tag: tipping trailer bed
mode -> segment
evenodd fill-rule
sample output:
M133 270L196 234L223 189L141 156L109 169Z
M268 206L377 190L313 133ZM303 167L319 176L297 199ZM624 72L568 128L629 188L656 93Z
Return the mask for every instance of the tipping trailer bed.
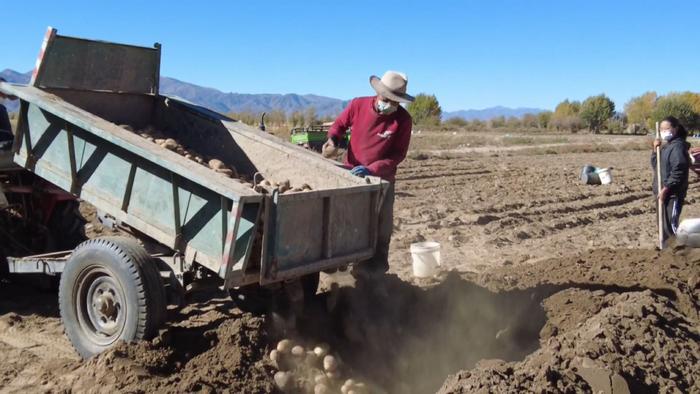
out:
M0 83L0 91L19 97L21 101L19 121L13 148L15 163L88 202L125 224L171 250L171 265L178 275L200 265L223 279L225 289L255 283L266 284L338 267L369 258L374 253L381 196L386 184L377 178L357 178L320 156L201 107L159 94L160 46L146 48L60 36L49 29L44 50L31 85L27 86ZM184 145L204 155L218 158L243 174L277 180L289 179L294 184L308 183L315 190L293 194L261 194L238 182L155 144L118 125L127 124L137 129L153 126ZM255 241L260 226L263 237Z

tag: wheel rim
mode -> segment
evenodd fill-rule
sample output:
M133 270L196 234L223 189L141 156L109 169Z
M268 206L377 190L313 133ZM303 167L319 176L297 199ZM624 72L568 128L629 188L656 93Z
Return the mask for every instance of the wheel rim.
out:
M100 346L108 346L115 342L121 335L125 326L126 312L125 293L120 283L112 275L110 271L100 266L91 266L81 272L75 288L75 306L79 323L82 330L91 341Z

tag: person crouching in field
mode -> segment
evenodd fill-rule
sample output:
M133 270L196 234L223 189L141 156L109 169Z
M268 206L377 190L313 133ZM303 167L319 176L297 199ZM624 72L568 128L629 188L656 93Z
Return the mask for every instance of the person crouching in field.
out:
M683 205L687 193L689 170L691 162L688 151L690 144L686 142L688 132L676 117L668 116L660 124L661 140L656 139L653 144L653 151L651 157L651 163L653 171L653 194L662 204L664 212L663 229L663 243L676 234ZM661 175L661 191L657 190L658 186L656 166L657 162L656 150L664 141L666 142L661 148L660 153ZM658 210L659 204L656 204Z

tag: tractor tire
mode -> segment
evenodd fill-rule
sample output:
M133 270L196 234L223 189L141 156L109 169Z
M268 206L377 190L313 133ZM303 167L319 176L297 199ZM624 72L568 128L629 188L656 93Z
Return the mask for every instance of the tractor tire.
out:
M47 222L47 226L53 242L53 246L58 250L71 250L87 239L85 232L85 227L86 221L81 214L79 210L79 202L75 200L59 201L52 212L50 217Z
M109 348L121 340L129 342L149 339L155 336L165 315L165 296L162 282L154 277L151 258L136 241L122 237L105 237L85 241L76 248L67 262L59 286L59 302L60 312L66 335L80 356L87 359Z

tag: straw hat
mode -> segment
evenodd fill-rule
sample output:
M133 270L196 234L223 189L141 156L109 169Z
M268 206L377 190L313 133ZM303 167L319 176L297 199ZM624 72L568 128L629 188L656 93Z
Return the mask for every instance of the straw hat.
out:
M407 78L405 74L394 71L388 71L380 78L374 75L370 77L370 83L374 90L380 95L390 100L405 103L414 101L414 97L406 94L407 82Z

